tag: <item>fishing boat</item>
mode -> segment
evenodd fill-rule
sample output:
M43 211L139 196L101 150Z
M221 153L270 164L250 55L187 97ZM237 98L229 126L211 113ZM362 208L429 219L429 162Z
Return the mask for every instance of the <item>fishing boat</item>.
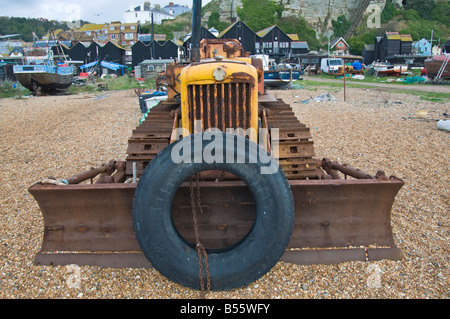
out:
M269 58L269 55L262 54L250 55L251 58L256 58L262 60L262 64L264 73L264 85L268 87L279 87L284 86L288 84L292 81L298 80L304 71L299 68L293 67L291 64L285 63L276 64L274 59Z
M383 76L381 75L390 76L399 76L404 73L408 72L408 66L406 65L400 65L402 64L394 65L389 63L381 62L374 62L371 67L376 77L377 76Z
M264 82L266 86L274 87L278 87L286 85L293 81L298 80L303 73L302 69L292 67L290 64L284 63L279 64L273 64L269 69L264 71Z
M448 63L450 59L450 54L446 53L448 54L437 55L427 59L424 61L426 72L427 75L431 78L438 78L449 79L450 77L450 67Z
M72 85L74 69L73 66L67 64L67 62L55 62L52 49L49 47L32 47L34 48L24 50L23 64L14 66L13 71L19 83L26 88L38 95L45 93L54 93L58 91L62 91L68 88Z

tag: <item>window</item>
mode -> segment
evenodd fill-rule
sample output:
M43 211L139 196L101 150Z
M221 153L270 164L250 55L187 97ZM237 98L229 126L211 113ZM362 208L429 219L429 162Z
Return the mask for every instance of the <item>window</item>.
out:
M91 35L91 31L87 31L86 30L85 35L90 36Z
M126 33L125 35L125 39L128 40L132 40L133 38L133 33Z
M148 71L153 72L155 70L153 65L149 65L147 68Z
M115 27L110 27L110 30L113 31L115 30Z
M130 26L131 30L135 30L135 26L131 26L131 28Z
M115 34L111 34L111 40L115 40L116 39L116 35Z

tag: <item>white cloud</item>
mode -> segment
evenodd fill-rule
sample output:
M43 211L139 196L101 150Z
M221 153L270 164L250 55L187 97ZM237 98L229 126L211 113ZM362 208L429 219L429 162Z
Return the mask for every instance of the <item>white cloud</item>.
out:
M131 5L139 5L144 0L124 0L120 1L104 0L68 0L64 1L60 0L42 0L38 1L32 0L18 0L14 1L8 0L0 0L1 16L8 16L32 18L46 18L51 20L70 21L77 19L99 23L115 21L123 19L123 14L129 9ZM193 0L151 0L151 4L160 4L162 7L167 5L171 2L182 5L186 5L191 8ZM207 4L211 0L203 0L202 5Z

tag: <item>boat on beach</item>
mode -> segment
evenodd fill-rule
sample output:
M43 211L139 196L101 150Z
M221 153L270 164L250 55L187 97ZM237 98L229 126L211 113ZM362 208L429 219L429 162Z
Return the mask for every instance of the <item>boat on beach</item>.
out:
M441 78L446 79L450 79L450 67L448 63L450 59L450 54L446 53L448 54L436 55L427 59L424 61L426 73L430 78L436 78L441 71L440 79Z
M373 62L371 68L376 76L399 76L402 74L406 73L408 70L408 66L399 64L394 65L389 63L381 62Z
M63 91L71 86L73 79L74 67L65 62L56 62L53 56L53 52L50 47L39 48L35 47L33 48L24 50L23 64L14 66L13 71L19 83L26 88L38 95L45 93L54 93L58 91Z

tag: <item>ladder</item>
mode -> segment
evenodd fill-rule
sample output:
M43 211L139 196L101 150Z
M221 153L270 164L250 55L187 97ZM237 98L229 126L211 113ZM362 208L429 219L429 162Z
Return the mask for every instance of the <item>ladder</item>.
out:
M443 73L447 66L450 59L450 54L446 54L446 56L435 78L435 80L436 80L440 79Z

